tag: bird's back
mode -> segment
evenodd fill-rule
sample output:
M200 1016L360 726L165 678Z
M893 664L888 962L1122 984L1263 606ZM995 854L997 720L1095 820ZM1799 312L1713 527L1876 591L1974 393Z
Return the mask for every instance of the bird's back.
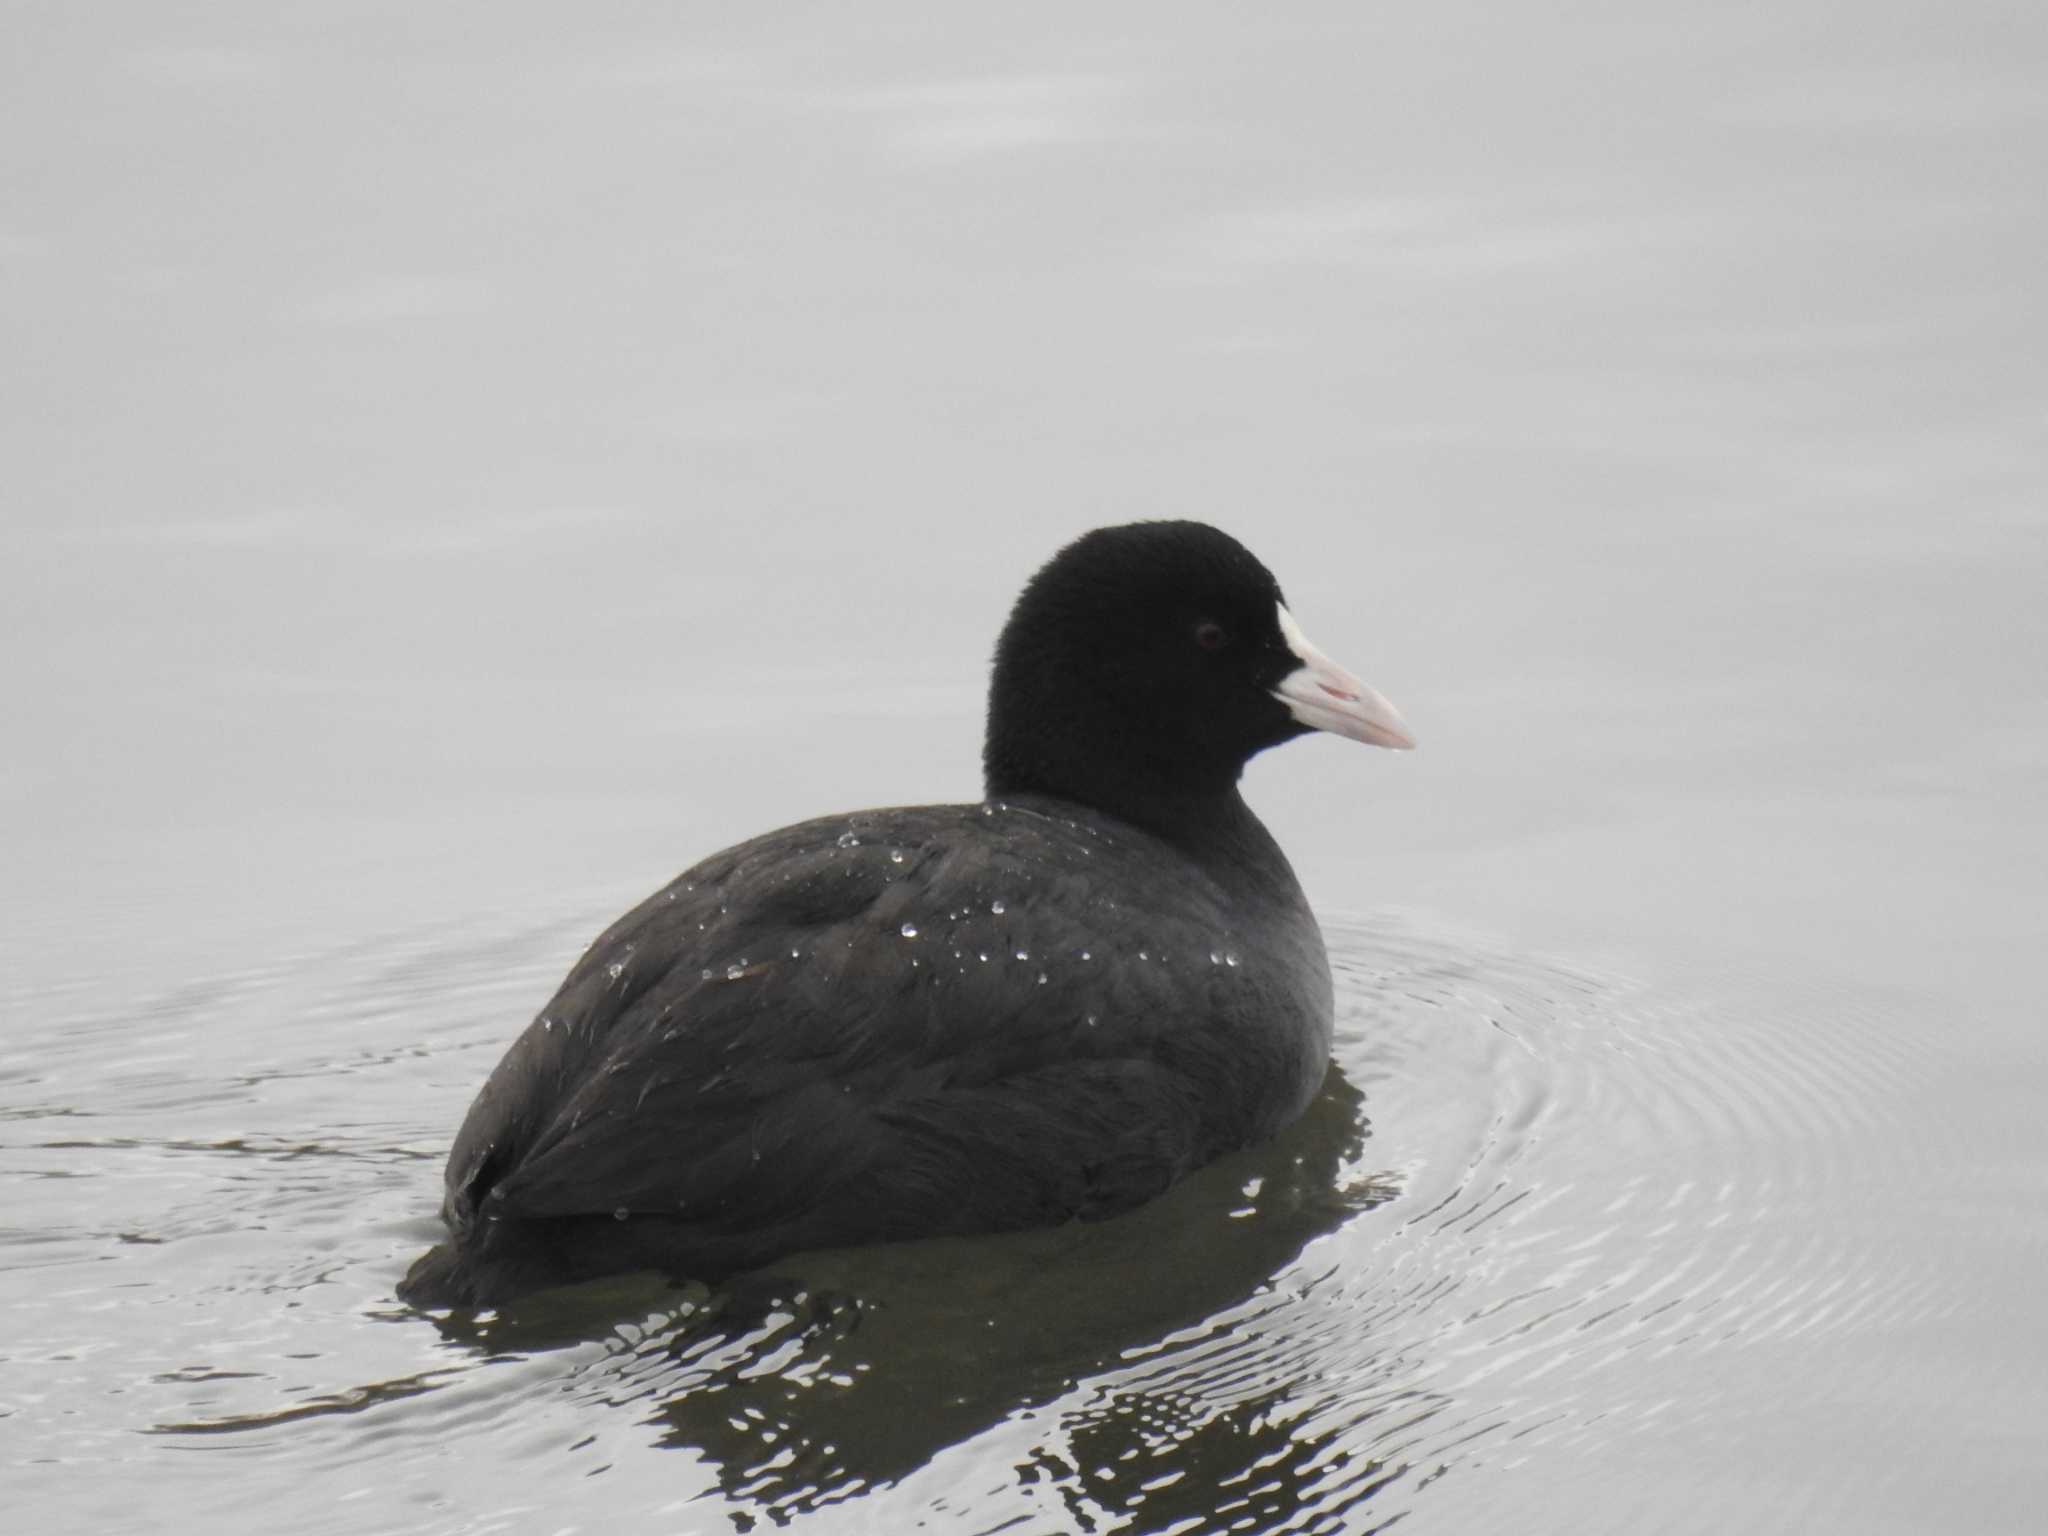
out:
M595 942L493 1073L458 1134L446 1171L450 1241L416 1265L402 1292L420 1303L478 1303L533 1286L645 1266L712 1279L805 1248L1024 1226L1114 1213L1149 1198L1197 1165L1273 1133L1305 1106L1326 1068L1331 1002L1321 940L1283 858L1256 881L1224 879L1151 833L1059 801L865 811L796 825L713 855L624 917Z

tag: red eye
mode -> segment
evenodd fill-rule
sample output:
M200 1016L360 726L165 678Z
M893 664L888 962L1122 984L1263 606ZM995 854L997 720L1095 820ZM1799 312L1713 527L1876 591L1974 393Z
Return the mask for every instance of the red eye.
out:
M1195 630L1196 643L1205 650L1216 651L1228 644L1229 636L1225 629L1219 624L1213 621L1204 621Z

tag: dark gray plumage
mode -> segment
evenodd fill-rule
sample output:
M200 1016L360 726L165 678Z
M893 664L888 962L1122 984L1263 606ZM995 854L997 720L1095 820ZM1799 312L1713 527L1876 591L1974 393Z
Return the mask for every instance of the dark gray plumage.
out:
M803 1249L1037 1225L1128 1210L1216 1156L1271 1136L1309 1103L1326 1069L1333 998L1319 931L1285 858L1235 790L1246 758L1308 728L1279 689L1315 666L1331 700L1357 681L1288 635L1277 584L1236 542L1197 523L1104 529L1068 547L1033 580L1004 631L991 693L985 804L863 811L788 827L712 856L623 918L595 943L489 1077L447 1162L447 1241L412 1266L400 1295L423 1305L492 1303L536 1287L642 1267L712 1279ZM1360 728L1400 737L1391 709L1364 689Z

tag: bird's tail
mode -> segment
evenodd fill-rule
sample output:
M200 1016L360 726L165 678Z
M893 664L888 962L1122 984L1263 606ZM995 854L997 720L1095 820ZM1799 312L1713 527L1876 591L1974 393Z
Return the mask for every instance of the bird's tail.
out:
M457 1242L452 1238L433 1247L415 1260L397 1287L397 1298L412 1306L428 1309L476 1305L477 1300L473 1280L466 1271Z

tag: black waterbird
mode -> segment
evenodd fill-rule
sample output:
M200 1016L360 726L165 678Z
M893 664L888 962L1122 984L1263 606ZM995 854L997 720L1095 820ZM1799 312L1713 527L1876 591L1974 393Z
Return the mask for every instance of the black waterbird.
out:
M446 1240L414 1262L399 1295L421 1306L490 1305L547 1286L645 1268L711 1281L804 1250L1055 1224L1130 1210L1214 1158L1270 1137L1303 1111L1325 1076L1332 1024L1332 984L1320 932L1286 858L1237 790L1243 765L1259 751L1315 729L1398 749L1414 745L1391 705L1306 640L1267 569L1230 536L1196 522L1149 522L1092 531L1061 550L1029 581L1000 635L989 694L982 803L855 811L778 830L709 857L618 921L595 942L492 1073L461 1126L446 1167Z

